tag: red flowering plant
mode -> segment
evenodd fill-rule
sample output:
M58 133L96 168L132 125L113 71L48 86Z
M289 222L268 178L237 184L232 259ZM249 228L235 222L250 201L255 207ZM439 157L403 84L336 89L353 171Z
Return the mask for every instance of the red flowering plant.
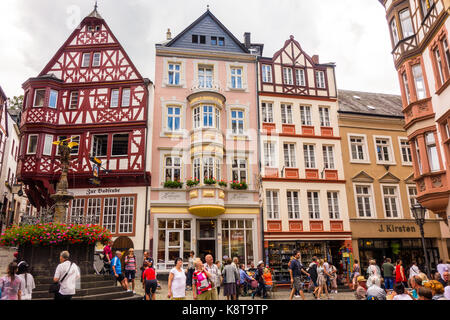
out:
M248 186L246 182L245 181L241 182L237 181L232 181L230 185L232 189L239 190L244 190L248 189Z
M193 178L195 179L189 179L186 181L186 185L189 187L197 186L199 183L200 182L198 178Z
M220 180L218 183L219 186L223 187L227 187L228 184L226 180Z
M44 224L17 226L13 226L0 235L0 246L16 246L29 244L38 246L73 244L94 244L98 241L105 245L111 238L111 234L109 230L98 225L57 224L51 223Z

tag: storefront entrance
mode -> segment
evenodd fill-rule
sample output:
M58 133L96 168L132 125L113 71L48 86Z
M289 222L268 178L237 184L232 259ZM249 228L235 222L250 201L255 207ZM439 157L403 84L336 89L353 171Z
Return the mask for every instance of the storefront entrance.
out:
M210 253L216 261L217 260L216 251L217 227L217 220L197 220L197 251L196 253L197 257L201 258L204 263L205 261L205 256Z

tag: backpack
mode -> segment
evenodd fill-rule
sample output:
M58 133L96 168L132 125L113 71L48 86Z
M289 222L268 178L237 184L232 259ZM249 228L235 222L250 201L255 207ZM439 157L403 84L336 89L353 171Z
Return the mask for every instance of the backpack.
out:
M318 274L317 273L317 264L314 263L313 266L309 267L307 271L310 275L311 279L317 279Z

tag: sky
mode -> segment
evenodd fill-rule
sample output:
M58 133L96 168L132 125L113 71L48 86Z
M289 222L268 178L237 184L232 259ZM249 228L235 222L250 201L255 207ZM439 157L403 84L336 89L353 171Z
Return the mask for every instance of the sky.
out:
M173 38L204 13L208 4L212 13L243 43L243 32L251 32L251 42L264 43L264 57L272 57L292 34L308 55L320 55L320 63L336 62L337 89L400 94L398 80L391 53L392 49L383 6L376 0L179 0L98 0L98 11L106 21L142 75L154 80L155 44L165 40L167 28L171 28ZM93 10L95 0L0 0L0 10L2 17L0 21L0 85L8 97L23 94L22 85L28 78L37 76L85 16Z

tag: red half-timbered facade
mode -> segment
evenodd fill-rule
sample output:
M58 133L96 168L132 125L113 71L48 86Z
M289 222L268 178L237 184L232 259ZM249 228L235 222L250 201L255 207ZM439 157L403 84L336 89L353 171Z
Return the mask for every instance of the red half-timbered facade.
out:
M24 183L26 192L32 204L38 208L53 205L49 196L55 192L55 187L60 175L60 165L58 147L52 143L63 138L74 137L74 141L80 144L71 150L71 164L69 174L69 188L75 190L75 195L104 194L94 201L82 197L83 201L75 199L70 205L69 216L73 207L83 203L83 207L78 209L79 214L100 213L100 221L105 221L103 216L114 201L104 199L103 195L119 189L150 186L150 173L146 161L149 93L152 85L150 80L143 78L105 21L95 10L84 19L37 77L28 79L23 85L24 92L24 103L21 121L21 143L18 172L18 178ZM93 174L93 165L89 158L94 156L102 161L102 169L100 173L101 184L99 188L89 184ZM125 234L134 235L135 226L136 204L139 200L134 197L128 213L133 212L134 216L131 230L127 226ZM122 198L117 196L115 210L125 203L120 204ZM120 227L114 225L115 234L120 235ZM122 219L118 212L113 221Z

